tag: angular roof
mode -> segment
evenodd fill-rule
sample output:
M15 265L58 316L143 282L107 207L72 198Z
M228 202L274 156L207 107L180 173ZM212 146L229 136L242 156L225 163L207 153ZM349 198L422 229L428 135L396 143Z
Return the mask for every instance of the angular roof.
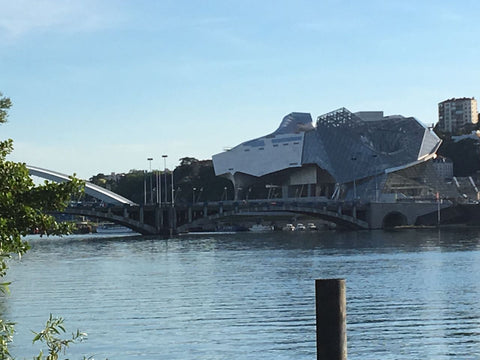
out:
M318 117L314 128L310 114L304 113L292 113L284 117L279 128L270 135L245 142L225 153L221 153L213 156L215 171L217 175L240 172L255 176L261 176L291 167L314 164L328 171L339 184L412 166L433 157L441 142L434 132L427 128L414 118L397 115L384 117L376 116L366 121L343 107Z

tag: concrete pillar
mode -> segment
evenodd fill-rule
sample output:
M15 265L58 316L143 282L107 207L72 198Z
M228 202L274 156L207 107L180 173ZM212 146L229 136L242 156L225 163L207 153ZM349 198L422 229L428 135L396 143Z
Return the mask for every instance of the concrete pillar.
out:
M139 222L143 224L144 224L144 207L142 206L140 206L139 211Z

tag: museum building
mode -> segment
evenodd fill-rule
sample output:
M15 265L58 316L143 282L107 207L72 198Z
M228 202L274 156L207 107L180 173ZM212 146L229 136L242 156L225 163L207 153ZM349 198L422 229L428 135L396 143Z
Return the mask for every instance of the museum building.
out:
M441 141L436 134L413 117L405 117L400 115L384 116L383 111L367 111L354 113L342 108L318 117L315 125L309 113L291 113L284 117L278 129L269 135L244 142L227 151L214 155L212 159L216 175L224 176L233 182L235 193L235 199L242 199L241 191L259 183L277 191L273 197L307 199L313 197L322 197L338 200L350 200L387 201L400 198L418 198L435 196L442 186L442 182L436 173L431 160L435 158Z

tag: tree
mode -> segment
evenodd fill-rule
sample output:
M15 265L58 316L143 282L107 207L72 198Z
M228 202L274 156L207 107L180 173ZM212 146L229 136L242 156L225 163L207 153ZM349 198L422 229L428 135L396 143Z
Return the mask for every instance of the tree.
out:
M438 154L451 159L453 163L454 176L463 177L474 175L478 171L480 170L480 165L479 144L476 140L468 138L457 142L451 139L447 138L443 142L438 151Z
M46 181L41 185L35 185L29 174L25 164L7 161L6 157L13 151L13 140L0 141L0 277L5 277L7 269L7 260L14 254L23 255L28 249L30 245L22 238L34 230L42 234L53 235L60 235L70 233L72 228L69 224L59 223L48 213L56 211L62 211L68 204L71 198L80 196L83 192L84 183L73 176L70 181L58 184ZM7 346L11 341L13 333L13 323L0 319L0 359L11 359ZM12 105L11 100L0 93L0 124L6 122L8 117L8 111ZM62 319L51 318L46 328L53 332L62 326ZM55 337L48 345L50 349L48 360L58 358L55 352L60 348L49 346L56 342ZM8 283L2 281L1 285L4 292L8 291ZM64 340L56 339L59 341L68 346L70 340ZM35 359L43 359L43 355L41 354ZM41 336L36 340L42 340Z

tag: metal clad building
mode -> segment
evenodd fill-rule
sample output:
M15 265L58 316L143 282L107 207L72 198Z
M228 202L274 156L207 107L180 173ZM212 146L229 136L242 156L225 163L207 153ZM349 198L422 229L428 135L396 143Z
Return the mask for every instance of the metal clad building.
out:
M259 181L267 182L282 189L282 197L316 197L321 196L340 199L365 198L379 200L379 193L385 199L388 195L417 196L426 195L429 190L427 184L430 180L429 167L425 165L428 160L434 158L441 141L435 134L414 118L397 115L384 117L382 112L370 112L352 113L345 108L341 108L318 117L314 127L310 113L291 113L284 118L279 128L272 134L245 142L228 151L212 156L216 175L225 176L233 182L236 196L239 188L246 188ZM417 171L403 171L412 167L417 167Z

